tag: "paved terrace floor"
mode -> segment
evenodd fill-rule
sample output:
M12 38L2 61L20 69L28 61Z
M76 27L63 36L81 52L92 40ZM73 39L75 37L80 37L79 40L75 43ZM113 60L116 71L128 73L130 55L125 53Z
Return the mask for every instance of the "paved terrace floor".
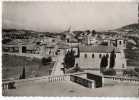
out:
M136 97L138 96L138 92L139 84L134 85L130 83L120 83L109 80L106 81L104 87L95 89L90 89L69 81L65 81L55 82L49 83L44 80L36 80L38 81L31 82L27 81L19 84L16 84L16 89L12 89L7 91L5 96L102 96L100 97L105 96L123 96Z

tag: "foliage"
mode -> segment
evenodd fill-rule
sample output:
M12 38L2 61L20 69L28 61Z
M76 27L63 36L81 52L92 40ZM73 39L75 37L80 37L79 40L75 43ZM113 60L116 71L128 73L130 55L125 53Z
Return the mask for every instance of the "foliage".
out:
M101 60L100 67L101 72L106 69L106 68L108 64L108 56L106 56L104 55Z
M69 51L68 51L65 56L64 59L64 64L65 66L63 67L68 68L69 68L73 67L75 63L75 59L74 52L73 50Z
M19 79L25 79L26 78L25 67L23 67L23 69L22 74L21 74Z
M113 68L115 65L115 60L116 54L115 56L115 51L113 50L110 55L110 61L109 68Z
M46 57L42 58L42 64L45 65L50 64L48 63L52 62L52 58L51 57L45 58Z
M77 63L74 70L76 71L74 72L83 72L83 70L79 67L78 63Z
M80 50L78 46L78 53L76 57L78 57L79 59L80 55Z
M103 75L116 75L116 71L113 69L108 69L104 71L103 70Z
M96 31L94 30L92 30L92 36L96 35Z
M130 77L134 76L139 77L139 73L134 69L125 69L123 72L123 76L132 76Z

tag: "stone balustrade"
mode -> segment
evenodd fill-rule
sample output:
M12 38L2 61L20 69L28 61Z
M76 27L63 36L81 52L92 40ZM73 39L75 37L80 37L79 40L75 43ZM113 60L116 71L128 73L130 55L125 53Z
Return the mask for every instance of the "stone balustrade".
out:
M27 82L35 82L44 80L46 82L51 82L66 81L71 81L77 83L81 85L89 88L93 88L97 87L97 85L97 82L95 81L99 81L100 84L100 81L101 79L101 84L98 85L102 85L100 86L98 86L98 87L102 87L103 85L103 83L102 78L105 79L105 78L110 79L121 82L139 83L139 79L135 79L122 77L110 76L106 76L106 75L102 77L97 75L89 73L84 72L80 72L78 73L74 73L61 75L53 76L47 76L37 77L25 79L19 80L3 81L2 84L2 89L6 90L7 89L11 89L15 87L17 83L18 84L23 84Z
M121 82L128 82L135 83L139 83L139 79L128 78L126 77L122 77L110 76L103 76L103 78L107 78L110 79Z

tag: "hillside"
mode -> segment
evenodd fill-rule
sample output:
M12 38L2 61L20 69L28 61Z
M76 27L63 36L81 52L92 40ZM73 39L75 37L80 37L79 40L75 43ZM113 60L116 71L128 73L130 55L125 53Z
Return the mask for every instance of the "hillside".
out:
M131 25L127 25L122 27L118 29L115 30L122 32L126 32L127 42L127 49L125 51L125 55L127 59L127 66L138 67L139 65L139 61L138 63L139 59L139 24L129 24Z
M139 32L139 24L135 24L137 23L133 24L130 24L119 28L114 30L114 31L127 32L129 34L138 34Z
M139 30L139 24L129 24L131 25L127 25L120 28L124 30L124 29L128 29L131 30L129 29L134 30Z

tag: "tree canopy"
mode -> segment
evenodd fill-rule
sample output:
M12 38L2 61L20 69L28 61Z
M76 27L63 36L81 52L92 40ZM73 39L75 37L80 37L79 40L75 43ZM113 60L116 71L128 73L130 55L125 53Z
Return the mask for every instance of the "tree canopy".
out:
M100 66L101 72L102 70L103 72L104 68L105 70L108 64L108 56L104 56L106 55L102 56Z
M113 50L110 55L110 61L109 68L112 68L113 69L115 65L115 60L116 54L115 56L115 51Z
M64 59L64 64L66 68L69 68L74 67L75 61L74 51L72 50L70 51L68 51L65 56Z

